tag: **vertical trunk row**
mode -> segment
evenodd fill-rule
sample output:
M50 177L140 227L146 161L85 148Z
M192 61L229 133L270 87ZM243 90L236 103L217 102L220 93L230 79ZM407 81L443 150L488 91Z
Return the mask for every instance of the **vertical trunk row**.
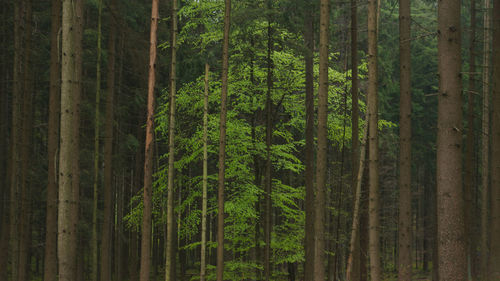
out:
M329 0L321 0L320 5L320 32L319 49L320 53L319 70L318 112L318 123L316 180L315 205L314 234L314 281L323 281L325 278L325 265L324 260L325 252L325 197L326 183L327 155L328 151L327 146L328 95L328 54L329 10Z
M377 0L369 0L368 5L368 87L367 93L369 133L369 137L368 141L369 147L369 205L368 215L369 219L369 246L370 272L371 280L376 281L380 281L382 277L380 256L379 227L379 182L378 159L378 118L377 67L377 25L378 23Z
M398 231L399 237L398 280L402 281L411 280L412 272L411 247L412 238L411 191L411 54L410 50L411 34L410 27L411 23L410 12L410 0L400 0L399 11L399 28L400 36L399 38L400 58L400 149L399 164L400 168L399 183L399 216Z
M439 275L440 280L454 280L459 281L466 280L467 272L464 235L465 230L463 212L462 179L462 132L461 63L460 0L443 0L438 3L438 63L439 79L438 112L437 159L437 194Z
M272 17L269 13L268 17L267 36L267 83L266 104L265 108L266 112L266 156L264 196L264 241L265 245L264 252L264 280L269 281L271 277L271 242L272 220L272 203L271 199L272 189L272 174L271 151L273 129L272 110L272 101L271 97L273 85L273 60L272 58L273 50L272 29L271 24ZM272 2L268 0L268 13L272 12Z
M216 280L219 281L223 281L224 261L224 196L225 174L225 157L226 135L227 107L228 76L229 54L229 42L230 22L231 0L225 0L224 27L223 41L222 58L222 70L221 101L220 124L219 153L218 190L218 194L217 198L218 202L217 233L217 257Z
M500 0L493 0L493 20L492 25L493 29L492 62L492 69L493 73L492 78L493 87L492 88L492 106L491 137L492 146L491 157L491 165L492 169L491 174L491 225L490 230L492 235L490 237L490 245L489 268L490 273L489 280L500 280L500 269L498 265L500 264L500 238L498 234L500 231Z
M111 1L109 17L109 27L107 73L107 86L106 101L105 105L106 111L104 134L104 185L103 189L104 205L104 210L102 226L101 251L101 276L100 280L111 280L112 275L111 256L113 213L112 214L113 206L113 184L112 180L113 176L113 135L114 113L115 75L115 55L116 23L111 12L116 11L116 0ZM96 107L96 113L100 110Z
M305 145L305 187L306 191L305 200L305 256L304 277L305 281L313 276L314 264L314 183L314 86L313 59L314 39L313 16L312 8L309 5L306 12L304 35L306 47L305 52L305 90L306 94L305 101L306 112Z
M200 281L205 281L206 273L206 247L207 217L207 201L208 199L207 194L208 172L208 107L209 81L209 72L210 68L208 63L205 63L205 70L204 97L203 130L203 169L202 192L202 205L201 240L201 244L200 277Z
M488 269L488 258L489 252L488 241L489 219L488 214L490 198L489 195L489 143L490 117L489 107L490 89L490 43L491 39L490 4L491 0L484 0L484 14L483 19L484 25L483 60L483 64L484 66L482 76L483 93L482 114L482 143L481 184L482 188L481 195L481 243L480 247L481 253L481 275L482 279L486 280Z
M58 34L61 27L61 0L52 0L51 16L50 55L50 76L49 101L48 140L48 171L47 194L46 228L45 243L44 274L43 280L50 281L55 281L57 277L57 253L56 249L57 237L57 175L56 160L58 147L59 131L60 95L60 55L58 41Z
M473 245L473 236L475 228L473 219L475 210L474 203L474 171L475 167L474 150L475 126L474 124L475 88L475 55L474 48L475 44L476 18L475 0L470 0L470 10L471 20L470 33L469 60L468 99L468 112L467 121L468 127L466 139L466 145L464 184L464 224L468 226L466 229L466 239L468 271L469 280L472 278L472 261L474 248Z
M140 281L149 281L151 258L151 243L152 217L152 174L153 170L154 126L154 95L155 77L156 59L157 37L157 30L159 14L158 11L158 0L152 0L151 26L150 37L150 48L149 67L148 90L147 115L145 146L144 177L144 201L142 225L141 253L140 276Z
M171 52L170 99L169 133L169 146L168 169L167 203L166 242L166 262L165 267L166 271L165 280L170 281L172 268L175 266L175 257L173 249L173 244L174 242L173 237L174 211L174 174L175 170L174 166L175 152L175 107L176 85L176 62L177 40L178 27L177 26L177 0L172 0L172 37Z

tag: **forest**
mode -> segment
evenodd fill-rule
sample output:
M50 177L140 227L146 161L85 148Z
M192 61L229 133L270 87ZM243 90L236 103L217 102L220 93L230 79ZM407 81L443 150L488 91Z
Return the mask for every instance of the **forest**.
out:
M500 0L38 0L1 0L0 85L0 281L189 281L194 280L383 281L500 281L500 32Z

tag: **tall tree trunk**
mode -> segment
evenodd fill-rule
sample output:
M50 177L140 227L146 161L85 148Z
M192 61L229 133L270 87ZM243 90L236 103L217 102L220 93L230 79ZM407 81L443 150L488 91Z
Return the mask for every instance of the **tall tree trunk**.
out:
M24 87L22 111L22 124L21 147L21 171L20 194L19 234L19 250L18 275L18 281L28 280L29 276L27 271L29 262L29 246L31 237L30 218L31 208L30 195L31 191L28 190L30 184L29 173L31 166L29 160L31 149L32 115L33 85L32 87L31 57L32 11L32 0L25 0L24 14L25 21L24 30L25 34L24 39L24 46L23 79Z
M207 217L207 199L208 167L208 148L207 150L208 142L208 105L209 83L209 73L210 67L208 63L205 64L204 103L203 126L203 168L202 191L202 217L201 228L202 226L201 235L201 247L200 274L200 281L205 281L206 275L206 247Z
M9 208L10 250L9 254L10 258L11 280L17 280L18 276L19 248L19 193L21 169L21 161L20 156L21 144L22 113L21 105L23 89L22 80L22 59L23 57L22 48L24 9L24 1L14 1L14 46L13 73L12 118L10 152L9 166L10 176L10 201Z
M102 34L101 29L103 0L98 0L98 12L97 35L97 50L96 73L96 84L95 107L94 132L94 154L93 161L94 159L93 184L93 201L92 224L91 249L91 268L92 272L91 281L98 281L98 232L97 227L98 197L99 169L99 138L100 132L100 102L101 80L101 41Z
M398 237L399 244L398 271L398 280L402 281L411 280L412 273L411 244L412 240L411 189L411 56L410 49L411 25L410 0L400 0L399 11L399 24L400 72L400 147L399 164L400 168L399 181L399 208Z
M75 83L79 83L80 78L77 73L78 67L76 66L78 53L81 49L78 45L75 25L79 24L77 18L79 15L78 7L82 7L83 3L81 0L74 1L70 0L63 0L62 5L62 52L61 75L61 121L60 125L59 186L58 232L58 246L59 280L64 281L74 280L76 276L76 246L77 238L76 227L77 221L76 221L78 209L75 200L75 195L78 191L74 181L78 184L78 179L73 178L75 172L74 165L75 151L75 123L74 119L75 111L78 111L79 97L75 97Z
M71 159L72 163L72 198L73 200L71 218L71 249L71 256L75 258L72 260L73 274L72 279L77 280L77 271L78 239L79 200L80 170L80 157L79 153L80 133L80 106L83 82L82 79L82 57L83 53L82 46L83 30L84 0L79 0L74 4L74 22L73 26L74 34L74 51L75 55L74 60L75 64L74 69L74 79L72 82L72 94L73 98L72 102L73 110L73 121L72 128L73 140L72 155Z
M154 93L155 79L157 36L157 30L159 14L158 13L158 0L152 0L151 28L150 35L150 48L149 69L148 90L147 113L146 133L145 144L144 178L144 201L142 225L141 250L140 281L149 281L151 258L151 243L152 215L152 177L153 167L154 117Z
M328 110L328 43L329 21L329 0L321 0L320 5L320 38L319 49L320 53L319 70L318 114L318 123L316 180L315 205L314 234L314 279L316 281L323 281L325 278L325 265L324 261L325 251L325 200L326 180L327 158L327 132Z
M170 281L172 277L170 273L175 265L175 253L173 250L173 244L174 242L173 237L174 211L174 175L175 169L174 165L175 155L175 109L176 87L176 69L177 35L178 32L177 21L178 0L172 0L172 30L171 59L170 92L170 105L169 128L169 145L168 168L167 204L166 241L166 260L165 267L166 271L165 280Z
M358 70L358 45L357 0L351 0L350 4L351 12L351 75L352 83L351 87L352 113L351 134L352 146L352 182L353 198L357 198L355 200L359 200L357 195L359 160L360 156L359 145L359 119ZM349 280L356 281L360 281L359 270L360 249L359 234L357 236L350 246L351 264L348 263L347 268L346 275L349 274Z
M304 37L306 46L304 55L305 61L305 90L306 94L305 101L306 112L305 145L305 188L306 192L305 199L305 254L304 281L312 277L314 270L314 82L313 61L314 39L313 16L312 7L308 5L306 13L304 32Z
M491 174L491 223L490 230L492 235L490 237L489 276L490 280L500 280L500 269L498 265L500 264L500 238L497 233L500 233L500 0L493 0L493 18L492 27L494 27L493 33L492 58L492 81L493 85L492 90L492 103L491 140L491 165L492 169Z
M468 114L467 121L468 127L466 139L466 145L464 187L464 224L467 225L466 232L466 240L468 280L472 280L472 265L474 249L473 244L473 237L475 228L473 220L475 208L473 205L474 203L474 171L475 167L474 150L475 128L474 111L475 103L474 99L475 91L475 53L474 48L475 44L476 22L475 18L476 18L475 0L470 0L470 10L471 22L470 31L469 62L468 97Z
M57 275L57 250L56 248L57 242L57 173L56 160L59 143L59 125L60 103L60 56L58 40L58 34L61 27L61 0L52 0L51 17L51 29L50 42L51 46L50 55L50 76L49 101L48 140L48 151L47 155L48 161L47 203L46 220L45 250L44 267L44 281L56 281Z
M382 277L382 272L380 256L379 227L380 227L379 218L379 182L378 159L378 118L377 67L377 25L378 21L377 0L369 0L368 5L368 82L367 100L369 110L368 114L369 132L369 162L369 208L368 212L369 220L369 247L370 269L371 281L380 281Z
M484 0L484 12L483 21L484 25L483 60L482 85L483 85L482 122L482 136L481 134L482 143L481 184L482 188L481 195L481 244L480 248L481 252L481 274L482 280L486 280L488 272L488 264L489 248L488 244L489 228L489 212L488 214L490 200L489 193L489 159L490 117L489 107L490 89L490 45L491 39L490 4L491 0Z
M438 119L437 154L437 191L439 278L443 280L453 280L460 281L466 279L467 273L464 233L463 201L462 190L462 131L461 64L460 7L460 0L448 0L438 2L438 64L439 78Z
M224 261L224 196L225 174L225 157L226 135L227 107L228 76L229 54L230 15L231 9L231 0L225 0L224 27L222 58L222 70L221 101L220 124L219 153L218 190L218 197L217 195L218 205L217 232L217 256L216 279L218 281L223 281Z
M359 264L356 272L355 262L359 263L359 259L357 262L355 259L360 257L360 232L361 228L360 224L361 210L361 204L362 196L361 192L362 182L365 166L366 152L366 146L368 138L368 126L365 125L363 140L361 144L359 161L356 165L356 169L357 173L356 178L355 194L352 223L351 232L350 245L348 257L347 261L346 278L347 281L354 281L360 279ZM356 249L358 253L356 257Z
M264 280L269 281L272 275L271 268L271 243L272 221L272 203L271 199L272 189L272 174L271 151L273 129L272 110L273 105L271 96L273 85L273 43L271 22L272 18L271 13L268 16L267 37L267 83L266 104L265 108L266 112L266 158L264 190L264 241L265 245L264 252ZM272 4L269 0L267 1L268 7L268 13L272 12Z
M107 78L106 82L107 86L106 101L105 107L106 111L104 134L104 185L103 189L104 201L104 209L103 220L101 229L102 233L101 244L101 271L100 280L112 280L111 254L113 215L112 210L114 205L113 200L113 135L114 113L115 76L115 56L116 24L114 19L112 13L116 11L116 0L112 0L110 5L109 20L108 57L107 66ZM96 107L96 113L100 110ZM98 148L96 151L98 157ZM97 117L95 122L98 122Z

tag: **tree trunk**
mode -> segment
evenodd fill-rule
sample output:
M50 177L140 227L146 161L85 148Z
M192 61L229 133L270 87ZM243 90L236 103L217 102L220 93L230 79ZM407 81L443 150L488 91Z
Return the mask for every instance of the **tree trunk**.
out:
M500 0L493 0L493 20L492 25L493 29L492 62L492 81L493 85L492 102L491 141L491 165L492 169L491 174L491 222L490 230L492 235L490 236L489 275L489 280L500 280L500 269L498 265L500 264L500 238L497 233L500 233L500 27Z
M475 224L472 218L475 216L474 197L474 171L475 167L474 150L475 126L474 113L475 101L474 103L475 87L475 58L474 45L475 47L476 17L475 0L470 0L470 6L471 23L470 30L469 62L468 97L468 114L467 121L468 127L466 139L466 145L464 187L464 224L468 226L465 230L466 232L466 240L468 280L472 280L472 264L474 252L473 242L473 237L475 228Z
M22 95L23 89L21 81L22 75L21 62L23 57L21 43L23 35L24 1L14 1L14 44L12 102L12 119L11 134L9 167L10 175L10 203L9 208L10 250L9 254L10 260L11 280L17 280L18 276L19 248L19 193L21 169L20 149L21 145L22 112L21 107Z
M483 61L484 66L482 76L483 93L482 114L482 133L481 137L482 141L482 147L481 180L482 184L481 201L481 244L480 248L481 252L481 274L482 280L486 280L488 272L488 265L489 245L488 247L489 216L488 212L490 199L489 194L489 158L490 118L489 114L490 82L490 43L491 39L490 4L491 0L484 0L484 16L483 20L484 24Z
M315 204L314 235L314 281L323 281L325 278L325 265L324 261L325 253L325 200L326 180L327 158L328 149L327 148L327 132L328 110L328 47L329 13L329 0L321 0L320 5L320 42L319 81L318 104L318 123L316 181Z
M360 157L359 144L359 120L358 69L358 45L357 0L351 0L351 69L352 83L351 87L352 113L351 135L352 145L352 182L353 198L358 197L357 193L358 178ZM349 280L356 281L360 280L359 272L360 256L360 249L359 234L352 243L350 250L351 258L351 265L348 261L346 275L349 274ZM355 223L359 225L359 221Z
M78 182L78 179L73 178L75 170L74 167L75 149L75 127L74 115L78 108L79 97L75 97L75 83L79 83L80 77L76 73L78 69L76 65L77 61L78 51L81 50L78 45L75 25L79 24L77 18L80 12L74 7L80 7L84 4L81 1L63 0L62 5L62 52L61 75L61 121L60 125L59 186L58 232L58 243L59 281L66 281L74 280L76 276L76 244L77 238L75 217L77 217L78 208L76 208L75 195L78 191L73 181Z
M207 62L205 65L204 103L203 126L203 178L202 183L203 187L202 194L202 215L201 246L200 277L200 281L205 281L206 273L206 248L207 240L206 242L207 222L207 199L208 167L208 148L207 150L208 142L208 105L209 83L209 73L210 67Z
M466 280L467 274L464 233L464 227L462 185L462 123L461 72L460 1L456 0L439 1L438 10L438 66L439 76L438 121L437 152L437 191L439 278L443 280Z
M304 37L306 46L304 55L305 59L305 90L306 94L305 101L306 112L305 145L305 188L306 192L305 199L305 256L304 281L313 276L314 264L314 177L314 81L313 62L314 40L313 15L312 8L309 6L307 7L304 30Z
M369 220L369 246L370 268L371 281L380 281L382 277L380 256L379 233L379 182L378 159L378 120L377 65L377 7L377 0L369 0L368 5L368 84L367 98L368 108L369 137L368 141L369 147L369 208L368 212Z
M31 236L30 219L31 208L30 195L32 191L28 190L30 183L29 175L31 167L29 159L31 152L32 115L33 85L31 67L31 55L32 21L32 1L25 1L24 14L25 21L24 30L25 34L24 39L24 48L23 77L24 87L22 111L22 119L21 152L21 171L20 194L19 232L19 251L18 274L18 281L28 280L29 276L27 271L29 262L29 248Z
M107 82L106 104L105 103L106 112L104 134L104 185L103 189L104 205L104 209L103 220L101 229L102 233L101 242L101 271L100 280L112 280L111 254L113 215L112 211L114 203L113 200L113 137L114 113L115 76L115 54L116 24L111 13L116 11L116 0L112 0L110 5L109 22L108 54L107 69ZM96 113L100 110L96 107ZM95 122L98 122L97 117ZM98 148L96 151L98 155Z
M92 274L91 281L98 281L98 236L97 223L98 201L99 168L99 146L100 124L100 102L101 80L101 40L102 34L101 30L102 14L102 0L98 0L98 12L97 35L97 50L96 73L96 84L95 107L94 132L94 159L93 190L93 205L92 226L91 249L92 254L91 263Z
M400 57L400 138L400 147L399 164L400 168L399 181L399 208L398 239L399 243L398 272L398 280L402 281L411 280L412 272L412 261L411 257L412 251L411 247L412 237L411 203L412 199L411 190L411 55L410 51L411 33L411 25L410 0L401 0L399 7L399 28L400 35L399 39Z
M224 196L225 174L225 156L226 136L227 102L228 79L229 49L230 18L231 6L231 0L225 0L224 27L222 58L222 81L220 123L219 155L218 188L218 207L217 230L217 256L216 279L218 281L223 281L224 261Z
M360 279L359 264L358 269L357 273L356 270L355 263L359 263L359 259L357 262L355 259L360 257L360 234L360 219L362 194L361 193L362 182L365 165L366 151L366 147L368 136L368 126L365 126L363 138L363 142L361 143L360 156L359 161L356 165L356 169L357 173L355 181L356 182L354 203L352 224L350 241L350 245L348 257L347 261L346 278L347 281L354 281ZM356 251L358 252L356 257Z
M172 0L172 35L171 54L170 99L169 133L168 176L167 201L166 250L166 261L165 266L166 270L165 281L171 281L171 275L170 273L175 265L175 252L172 250L174 241L172 238L173 237L174 211L174 175L175 170L174 166L175 152L175 109L176 87L176 67L177 35L178 31L177 22L177 15L178 5L177 0Z
M272 189L272 174L271 151L273 129L272 110L273 105L271 96L273 85L273 49L272 30L271 23L272 17L270 14L268 19L267 34L267 83L266 104L265 108L266 112L266 158L264 190L264 241L265 245L264 252L264 280L269 281L272 275L271 264L271 243L272 221L272 203L271 199ZM268 12L272 12L272 3L268 0Z
M151 258L151 243L152 215L152 184L153 158L154 118L154 96L155 76L157 37L157 30L159 14L158 13L158 0L152 0L151 28L150 35L150 47L149 70L148 88L147 115L145 147L144 176L144 203L142 224L141 251L140 281L149 281Z
M61 0L52 0L51 17L51 31L50 40L51 48L50 53L50 76L49 101L48 140L48 171L47 194L46 228L45 243L44 274L43 280L48 281L56 281L57 275L57 250L56 248L57 242L57 167L56 160L58 147L59 133L60 95L60 56L58 40L58 34L61 27Z

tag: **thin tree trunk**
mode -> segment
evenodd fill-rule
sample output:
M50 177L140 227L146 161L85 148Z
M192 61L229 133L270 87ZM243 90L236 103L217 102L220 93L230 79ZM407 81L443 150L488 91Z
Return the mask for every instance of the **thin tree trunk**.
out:
M489 249L488 242L489 218L488 214L490 198L489 195L489 141L490 136L489 132L490 128L489 104L490 92L490 43L491 39L490 4L491 0L484 0L484 16L483 20L484 26L483 61L484 66L482 76L483 95L482 112L482 133L481 137L482 141L482 170L481 177L482 185L481 202L482 200L481 209L481 274L482 280L486 280L488 272L488 263Z
M313 60L314 38L313 17L312 8L309 6L307 7L304 30L304 37L306 46L305 51L305 90L306 94L305 101L306 112L305 145L305 188L306 192L305 199L305 255L304 280L312 278L314 269L314 85Z
M468 226L465 230L466 232L466 240L468 280L472 280L472 262L474 250L473 245L474 223L472 219L474 216L474 195L473 193L475 161L474 156L474 137L475 139L474 110L475 105L474 97L476 89L475 84L475 55L474 48L475 44L476 22L475 18L476 18L475 0L470 0L470 14L471 18L470 35L469 58L468 100L468 114L467 121L468 127L466 139L466 145L464 187L464 224Z
M18 274L18 281L28 280L27 268L29 259L29 247L31 235L30 220L31 207L30 196L31 191L28 190L30 184L29 173L31 166L29 160L31 149L32 115L33 85L32 87L31 58L32 10L32 4L31 0L26 0L24 10L25 25L24 30L25 34L24 39L24 48L23 77L24 87L22 111L22 124L21 147L21 171L20 194L19 235L19 251Z
M329 13L329 0L321 0L320 5L320 40L319 47L320 51L319 72L318 112L318 127L316 179L314 233L314 253L315 257L314 270L314 281L323 281L325 278L325 265L324 261L325 251L325 200L326 180L327 158L327 132L328 110L328 47Z
M365 125L363 139L363 141L360 146L360 156L359 161L356 166L357 173L355 182L356 182L354 203L353 214L349 252L347 261L346 278L347 281L354 281L356 277L360 279L359 272L354 272L356 260L355 262L356 255L355 251L360 249L355 248L360 246L359 243L361 203L362 196L361 192L362 182L365 165L366 151L366 147L368 136L368 126ZM359 251L358 253L358 259L359 257Z
M500 238L497 233L500 233L500 27L500 0L493 0L493 20L492 25L493 29L492 62L492 81L493 85L492 102L491 139L491 165L492 169L491 174L491 222L490 230L492 235L490 236L489 269L489 280L500 280L500 250Z
M271 243L272 221L272 203L271 199L272 187L272 174L271 151L273 129L272 110L272 105L273 105L271 97L273 85L273 57L272 59L273 49L272 30L271 23L272 17L271 14L268 18L267 35L267 83L266 104L265 108L266 112L266 158L264 190L264 241L265 245L264 252L264 280L269 281L272 275L271 268ZM272 8L272 3L268 0L268 12L270 13Z
M166 261L165 266L166 270L165 279L167 281L171 281L171 275L170 273L175 265L175 253L173 250L173 224L175 223L174 218L174 175L175 170L174 166L175 152L175 115L176 77L176 69L177 35L178 31L177 22L177 0L172 0L172 36L171 53L170 100L169 132L169 149L167 199L167 203L166 248Z
M231 0L225 0L224 27L222 58L222 81L220 123L219 155L218 194L218 207L217 230L217 256L216 279L218 281L223 281L224 263L224 196L225 174L225 156L226 136L227 102L228 79L229 49L230 18L231 6Z
M10 146L11 156L9 165L10 177L10 203L9 208L10 250L9 254L10 258L11 280L17 280L18 276L19 248L19 201L18 203L19 194L21 167L20 151L22 120L22 112L21 108L22 94L23 89L21 81L22 71L22 52L21 43L23 35L24 1L14 1L14 56L13 60L12 113L11 140Z
M358 174L360 153L359 145L359 118L358 71L358 44L357 1L355 0L351 0L351 60L351 75L352 83L351 87L352 113L351 135L352 145L352 183L353 197L357 197ZM350 246L351 246L350 253L352 255L351 259L351 263L349 266L349 259L347 267L350 271L346 271L346 275L349 274L349 280L356 281L360 281L359 270L360 249L359 234Z
M102 34L101 30L102 14L102 0L98 0L98 12L97 35L97 51L96 74L96 84L95 107L94 132L94 153L93 190L93 202L92 225L91 248L91 268L92 272L91 281L98 281L98 232L97 227L98 197L99 169L99 146L100 124L100 102L101 80L101 41Z
M47 155L48 161L47 203L46 220L45 250L44 265L44 275L43 280L48 281L56 281L57 275L57 198L57 162L56 160L59 143L59 125L60 103L60 57L58 36L61 25L61 0L52 0L51 17L51 29L50 72L49 105L48 136L48 151Z
M368 5L368 88L367 97L369 112L368 111L369 133L369 137L368 141L369 145L369 210L368 214L369 218L369 246L370 268L371 281L380 281L382 277L382 272L380 256L379 227L379 182L378 159L378 120L377 65L377 25L378 21L377 12L377 0L369 0Z
M209 73L210 67L208 63L206 63L205 66L204 101L203 128L203 169L202 192L202 217L201 228L202 226L201 235L201 247L200 274L200 281L205 281L206 271L206 248L207 240L206 242L207 224L207 199L208 167L208 153L207 149L208 143L208 105L209 83Z
M400 168L399 181L399 208L398 237L399 244L398 271L398 280L402 281L411 280L412 276L412 261L411 257L412 251L411 245L412 237L411 203L412 199L411 190L411 54L410 50L411 24L411 15L410 0L400 0L399 11L399 24L400 72L400 147L399 164Z
M116 0L112 0L110 5L109 22L108 54L107 69L107 82L106 104L105 103L106 112L104 134L104 185L103 189L104 205L104 209L103 220L101 229L102 233L101 240L101 271L100 280L111 280L112 276L111 256L112 234L113 217L112 210L114 205L113 200L113 136L114 114L115 75L115 54L116 24L112 14L116 9ZM98 157L98 148L95 153ZM96 107L96 113L100 110ZM97 118L95 122L99 122Z
M157 36L157 30L159 14L158 13L158 0L152 0L151 28L150 37L150 47L149 70L148 89L147 116L145 146L144 179L144 198L143 219L141 247L140 281L149 281L151 258L151 243L152 215L152 185L154 134L154 93L155 79Z
M465 230L463 213L462 174L462 128L461 67L460 0L439 1L438 10L438 63L439 79L438 118L437 155L437 193L439 276L440 280L452 280L459 281L466 280L467 275Z

